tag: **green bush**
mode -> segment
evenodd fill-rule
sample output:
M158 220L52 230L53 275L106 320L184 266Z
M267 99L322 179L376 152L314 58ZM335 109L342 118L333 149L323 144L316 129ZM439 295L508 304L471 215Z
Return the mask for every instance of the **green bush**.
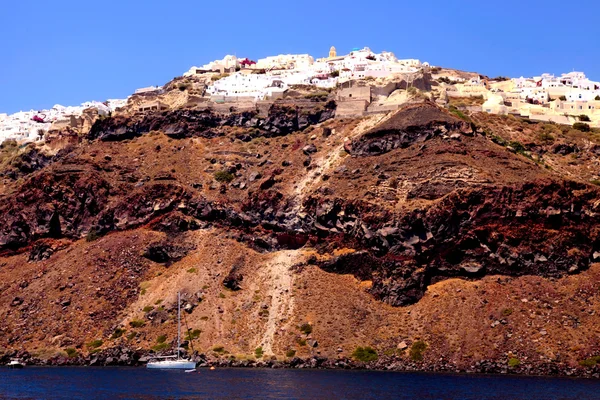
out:
M64 351L66 352L68 357L70 358L74 358L78 356L78 353L76 349L72 348L66 348Z
M308 323L304 323L299 328L301 332L307 335L311 334L313 330L313 329L312 325Z
M86 237L86 241L88 242L92 242L96 240L100 237L96 230L92 228L87 234Z
M286 351L286 354L285 352L286 357L291 358L295 356L296 355L296 351L294 349L290 349Z
M585 123L579 122L577 122L573 124L573 128L582 132L590 132L591 129L589 125Z
M125 329L117 328L113 333L111 336L111 339L114 340L119 338L124 334L126 330Z
M509 308L502 310L502 315L506 317L511 315L513 313L513 309Z
M137 336L137 333L135 332L130 332L127 336L127 340L131 341L132 340Z
M512 357L508 360L508 366L512 368L517 367L520 365L520 360L518 358Z
M102 340L98 339L88 342L86 346L90 349L95 349L101 346L102 346L103 342Z
M578 116L579 121L586 122L590 122L591 120L589 116L584 114L582 114Z
M196 268L191 268L186 271L189 273L193 273L197 272Z
M142 311L145 313L147 313L153 310L155 308L151 306L145 306Z
M212 350L217 353L224 353L225 351L224 347L222 346L214 346Z
M145 321L141 320L133 320L129 323L132 328L139 328L144 326L145 325Z
M426 349L427 348L427 344L420 340L413 343L409 352L409 354L410 358L414 361L422 361L423 359L423 353Z
M450 113L454 114L454 115L463 120L468 122L469 121L470 121L469 117L460 110L459 110L454 106L450 106L449 109Z
M324 101L328 99L329 93L325 91L317 91L319 92L315 92L307 94L303 97L306 99L318 101Z
M375 361L378 359L378 355L376 351L372 348L367 346L368 347L360 347L360 346L356 348L352 354L352 357L357 360L363 362L368 362Z
M160 343L151 347L151 349L157 352L165 350L171 346L167 343Z
M186 336L186 340L190 341L198 338L202 332L201 330L197 329L191 330L191 329L187 332Z
M547 144L552 144L555 140L554 136L550 133L546 131L543 131L538 134L538 138L542 143Z
M165 343L167 339L167 335L160 335L157 339L156 341L158 344Z
M522 153L527 150L526 149L523 144L517 141L510 141L507 145L514 149L517 153Z
M219 182L228 183L232 181L235 177L233 174L227 171L223 170L219 171L214 172L214 179Z
M257 347L255 350L255 357L258 358L262 358L264 354L263 351L262 347Z
M600 364L600 356L595 356L584 360L579 361L579 364L582 366L591 368L596 366L599 362Z

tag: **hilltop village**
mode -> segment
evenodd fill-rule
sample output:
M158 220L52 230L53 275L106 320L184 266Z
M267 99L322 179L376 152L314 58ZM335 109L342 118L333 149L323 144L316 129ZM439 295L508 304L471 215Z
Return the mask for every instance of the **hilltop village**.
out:
M393 111L412 102L430 99L442 106L453 107L471 112L484 112L503 115L510 114L536 120L570 125L581 121L593 127L600 127L600 82L592 81L582 72L572 72L556 76L549 74L528 78L489 78L478 74L431 66L417 59L398 59L393 53L385 51L377 53L367 47L354 49L346 55L339 55L335 47L331 47L327 57L315 59L308 54L293 54L273 56L255 60L229 55L201 66L193 66L180 77L163 86L154 86L138 89L126 99L114 99L103 102L87 102L75 107L55 106L49 110L19 112L11 115L0 114L0 142L11 138L19 142L48 141L67 135L78 136L88 131L96 119L119 113L140 113L190 107L207 107L219 112L253 110L265 110L275 102L291 98L308 101L327 97L336 101L336 117L353 117Z
M597 328L600 324L600 172L599 85L580 72L524 78L488 77L364 48L341 53L328 45L319 59L306 54L254 58L230 56L190 69L162 85L138 88L128 98L2 116L0 147L0 315L0 365L14 357L32 365L141 365L157 355L169 355L180 343L185 355L204 365L317 368L372 368L398 370L600 376ZM185 341L179 343L178 310L186 328Z

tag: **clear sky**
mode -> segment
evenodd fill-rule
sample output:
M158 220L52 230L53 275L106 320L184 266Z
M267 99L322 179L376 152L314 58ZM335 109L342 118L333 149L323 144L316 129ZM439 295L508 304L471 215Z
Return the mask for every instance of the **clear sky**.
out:
M356 47L368 46L374 51L390 50L400 58L415 58L438 65L476 72L491 76L532 76L547 72L556 74L576 70L584 71L592 79L600 81L600 1L514 0L493 1L479 0L377 0L373 1L339 0L244 1L230 0L107 0L103 1L41 0L5 0L0 7L0 112L48 108L55 104L78 105L84 101L126 97L139 87L162 84L183 73L193 65L201 65L229 54L256 59L264 56L286 53L309 53L314 56L327 56L330 45L335 45L339 53L345 53Z

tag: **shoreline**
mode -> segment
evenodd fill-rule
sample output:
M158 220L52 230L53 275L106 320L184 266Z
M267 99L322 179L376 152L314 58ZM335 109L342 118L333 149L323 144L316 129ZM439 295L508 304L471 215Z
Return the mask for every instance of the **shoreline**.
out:
M576 367L552 362L532 364L524 364L512 367L508 366L507 362L499 360L485 360L479 361L468 367L458 367L452 364L443 362L430 363L426 361L420 362L413 362L396 356L382 357L376 361L366 363L343 357L333 359L317 356L306 358L295 357L285 361L273 360L242 360L227 358L215 358L196 353L191 357L197 364L197 369L218 368L231 368L296 369L344 370L447 374L468 375L476 374L545 377L579 378L600 379L600 365L589 367L580 366ZM148 360L157 355L130 349L123 349L117 348L105 350L91 355L74 357L60 356L47 359L41 359L33 357L27 352L15 352L5 353L0 359L0 365L6 365L11 358L19 358L26 366L47 367L132 367L143 368Z

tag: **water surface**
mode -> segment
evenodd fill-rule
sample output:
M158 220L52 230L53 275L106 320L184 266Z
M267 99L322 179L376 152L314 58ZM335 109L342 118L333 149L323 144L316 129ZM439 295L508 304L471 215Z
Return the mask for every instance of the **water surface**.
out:
M255 369L202 369L195 373L185 373L181 371L161 371L142 368L80 367L28 367L21 370L0 369L0 398L17 399L252 399L457 399L465 400L506 399L600 399L600 380L510 376L433 374L363 371Z

